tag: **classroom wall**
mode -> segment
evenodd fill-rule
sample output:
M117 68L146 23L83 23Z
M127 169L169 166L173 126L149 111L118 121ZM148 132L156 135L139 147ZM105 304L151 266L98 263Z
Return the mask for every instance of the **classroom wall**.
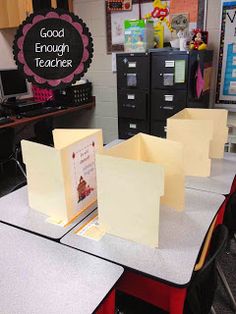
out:
M215 94L217 78L218 63L218 59L220 40L221 15L221 0L208 0L207 24L206 26L209 33L209 49L213 49L214 50L213 71L212 84L211 103L214 107L215 101ZM235 126L236 128L236 112L230 112L229 115L228 123ZM235 129L234 134L236 131Z
M74 0L74 12L78 15L85 21L91 32L94 40L94 56L92 64L86 76L93 84L93 93L96 97L96 107L93 113L88 112L80 119L82 124L87 123L87 126L91 127L102 128L104 133L104 138L106 143L118 137L117 105L116 92L116 74L112 72L112 56L106 54L106 32L105 9L105 0Z
M105 0L74 0L74 12L80 16L88 25L94 39L94 48L95 50L93 62L86 76L93 84L94 89L93 91L97 101L95 110L89 110L65 117L58 118L54 126L75 127L91 127L103 129L105 142L108 142L118 137L117 116L116 83L116 74L112 73L112 64L111 55L106 55L106 43ZM220 21L220 9L221 0L208 0L208 8L207 29L209 32L209 48L214 50L214 72L212 82L212 87L213 91L211 97L211 102L214 106L214 92L216 81L216 75L219 43ZM0 31L0 50L1 54L0 63L0 68L8 68L15 66L12 54L12 44L14 37L15 29ZM236 113L230 113L229 120L230 123L236 125Z
M13 66L16 67L15 63L14 62L12 51L12 43L14 39L15 31L14 29L10 29L8 30L4 30L0 31L0 68L12 68Z

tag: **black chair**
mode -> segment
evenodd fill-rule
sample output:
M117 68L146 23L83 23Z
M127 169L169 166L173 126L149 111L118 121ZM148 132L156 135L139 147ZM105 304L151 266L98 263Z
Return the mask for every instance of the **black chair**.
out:
M230 195L226 205L226 207L223 222L224 225L228 228L229 234L229 244L232 239L236 239L235 235L236 231L236 192L235 192Z
M23 181L19 183L12 188L10 189L8 193L11 193L25 186L27 183L26 181Z
M1 147L0 152L0 163L1 171L3 171L3 165L11 161L14 161L16 165L20 170L26 179L26 174L23 168L17 158L17 154L18 152L15 146L15 133L13 128L3 128L1 129L0 130L0 143Z
M223 225L218 225L215 229L212 236L207 256L204 264L202 268L198 271L194 272L189 286L187 292L184 308L184 314L208 314L211 310L217 286L217 270L216 263L217 259L221 254L224 250L227 244L228 234L227 228Z
M236 192L235 192L230 195L226 205L224 217L223 222L223 224L227 227L229 235L228 240L226 252L228 254L230 254L230 247L231 241L232 239L236 240L235 234L236 230ZM223 271L219 263L217 263L217 271L223 285L231 302L234 311L236 312L236 302L230 287L225 276Z
M52 119L48 118L38 122L34 125L34 129L35 137L34 141L38 143L50 146L53 146L53 137L52 133L53 127Z

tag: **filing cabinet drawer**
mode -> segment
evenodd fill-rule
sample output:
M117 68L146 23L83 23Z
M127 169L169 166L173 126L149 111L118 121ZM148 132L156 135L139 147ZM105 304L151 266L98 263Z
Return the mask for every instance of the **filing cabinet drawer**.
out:
M142 119L146 119L148 116L148 95L147 93L143 91L131 90L118 90L118 113L119 117L127 118Z
M149 58L148 54L141 54L135 53L137 54L117 54L117 85L118 89L122 88L135 89L148 89L149 85Z
M153 135L159 137L166 138L166 130L165 132L166 126L166 121L164 121L152 120L151 123L151 135Z
M167 52L165 55L161 54L152 54L151 61L151 66L152 70L151 77L151 88L170 89L183 89L187 88L188 82L188 54L184 53L172 54Z
M148 133L148 122L144 120L130 119L118 119L119 127L119 138L122 139L127 139L140 132L147 133Z
M171 90L152 90L151 101L151 118L154 119L161 120L165 120L183 109L186 108L187 102L187 91L185 90L169 91Z

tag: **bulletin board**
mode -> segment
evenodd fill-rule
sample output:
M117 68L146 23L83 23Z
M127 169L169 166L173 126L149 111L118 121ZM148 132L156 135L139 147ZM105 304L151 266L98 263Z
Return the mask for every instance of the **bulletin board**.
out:
M143 10L146 6L147 10L151 11L153 7L152 4L153 0L133 0L132 3L133 3L132 10L130 11L115 12L111 12L108 8L108 2L106 1L106 19L107 41L107 53L117 52L122 51L124 51L123 38L124 31L123 26L124 20L129 19L139 19L139 3L141 3L142 18L146 12L144 14Z
M124 20L129 19L139 19L141 14L142 19L145 15L153 10L153 0L132 0L132 10L128 11L115 12L111 12L108 8L108 3L106 0L106 7L105 5L106 15L106 20L107 42L107 54L114 52L124 51L123 39L123 33L124 31L123 26ZM194 24L199 28L204 28L205 0L193 0L189 8L189 0L167 0L168 5L170 9L170 20L172 14L181 13L188 13L190 18L190 22ZM139 3L141 4L139 9ZM139 11L141 7L141 12Z
M236 1L228 1L222 0L221 27L220 47L219 52L219 59L217 80L216 99L216 105L220 107L224 107L228 108L230 107L235 107L230 105L236 105L236 31L235 27L236 17Z

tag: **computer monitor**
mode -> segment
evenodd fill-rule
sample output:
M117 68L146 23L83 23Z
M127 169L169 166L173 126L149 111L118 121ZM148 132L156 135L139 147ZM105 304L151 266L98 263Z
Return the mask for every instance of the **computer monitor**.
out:
M19 96L24 95L28 93L28 90L26 80L23 74L19 70L15 69L1 69L0 72L0 90L3 98L6 98L14 101L18 95Z

